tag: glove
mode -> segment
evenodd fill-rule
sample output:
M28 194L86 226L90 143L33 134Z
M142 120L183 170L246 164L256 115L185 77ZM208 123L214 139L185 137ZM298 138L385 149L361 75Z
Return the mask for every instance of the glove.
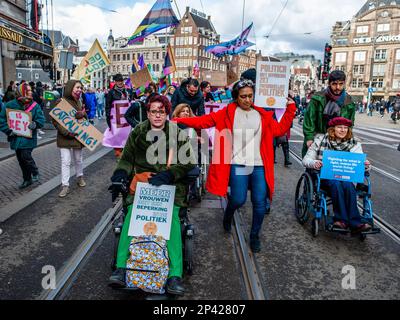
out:
M85 116L85 111L77 111L75 117L77 120L83 119Z
M28 127L28 129L33 130L35 130L37 127L37 125L35 121L34 121L30 123Z
M7 133L7 140L8 142L12 142L17 136L12 130L9 130Z
M112 184L108 189L109 191L112 195L112 202L116 202L115 201L118 197L120 193L125 197L127 195L128 191L128 182L129 180L127 172L124 170L120 169L115 171L111 179Z
M74 138L79 135L76 133L70 132L69 131L67 136L71 138Z
M150 184L158 187L162 185L171 185L174 181L174 177L171 171L169 170L158 173L148 180Z

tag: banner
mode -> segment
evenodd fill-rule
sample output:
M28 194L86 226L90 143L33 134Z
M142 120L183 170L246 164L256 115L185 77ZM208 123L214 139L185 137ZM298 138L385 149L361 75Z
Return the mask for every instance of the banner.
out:
M103 146L113 148L124 148L132 129L125 119L125 114L131 105L130 101L126 100L117 100L119 101L114 101L111 110L111 131L108 127L104 133Z
M227 104L217 103L213 103L215 104L205 104L205 111L206 115L208 115L214 112L217 112L227 107ZM206 128L210 141L210 148L211 150L214 142L215 134L215 127L207 129Z
M174 54L172 48L170 44L168 44L167 48L167 52L165 58L163 68L163 73L166 77L167 76L175 72L176 72L176 67Z
M64 100L63 100L53 108L50 112L50 116L54 119L63 127L70 132L77 134L76 139L80 142L91 151L94 151L101 143L103 139L103 134L97 130L95 126L93 126L87 119L77 120L75 116L77 111L77 110Z
M321 172L321 179L334 180L356 183L364 183L366 154L353 153L349 152L329 151L323 151L323 166Z
M23 137L28 138L32 138L32 132L33 131L28 128L29 125L32 121L32 115L29 111L29 113L19 110L11 109L6 109L8 127L17 135Z
M290 69L290 62L272 62L260 61L257 65L256 95L255 104L260 107L267 108L282 109L286 109L288 93L289 93Z
M130 75L131 82L135 89L139 88L143 86L147 87L149 84L149 83L153 81L152 77L148 69L148 68L145 67L145 68L135 73Z
M98 40L96 39L91 48L87 54L73 74L72 77L79 80L85 84L90 83L90 80L92 73L100 71L110 65L110 62L107 56L104 52Z
M139 183L138 182L134 200L128 236L132 237L149 236L160 236L169 241L170 236L174 205L176 186L166 186L156 187L146 183Z

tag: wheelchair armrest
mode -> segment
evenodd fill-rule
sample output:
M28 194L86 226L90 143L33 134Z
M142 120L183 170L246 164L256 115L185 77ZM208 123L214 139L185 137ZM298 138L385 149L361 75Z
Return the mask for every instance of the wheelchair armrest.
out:
M200 168L197 166L187 173L186 177L186 181L189 183L195 182L198 177L200 176L201 172Z

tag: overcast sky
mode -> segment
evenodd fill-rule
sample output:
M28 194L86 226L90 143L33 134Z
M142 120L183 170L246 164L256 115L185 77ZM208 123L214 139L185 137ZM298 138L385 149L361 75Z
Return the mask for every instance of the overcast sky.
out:
M362 0L343 1L339 0L289 0L287 5L272 31L270 39L265 39L265 35L269 34L274 23L287 0L246 0L245 23L247 25L254 21L254 30L250 35L249 39L257 44L253 49L262 50L263 54L272 54L280 52L311 53L322 59L322 54L325 43L329 40L331 29L336 21L348 20L353 17L366 1ZM64 34L80 40L81 50L88 50L94 39L98 38L102 43L106 41L111 27L115 37L131 35L155 2L155 0L142 0L138 1L126 0L54 0L55 12L54 24L56 30L62 30ZM187 5L212 16L212 22L223 40L230 40L241 33L243 0L176 0L181 14L183 14ZM173 8L179 19L178 12L174 3ZM107 9L117 11L117 14L106 10ZM311 36L303 34L307 32L312 32ZM49 22L51 29L51 18Z

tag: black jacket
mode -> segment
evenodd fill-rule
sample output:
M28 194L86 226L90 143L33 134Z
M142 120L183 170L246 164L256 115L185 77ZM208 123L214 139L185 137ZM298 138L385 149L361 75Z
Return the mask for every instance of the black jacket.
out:
M144 102L142 101L138 101L133 103L132 104L125 114L125 118L128 123L130 124L132 128L134 128L139 124L147 120L148 119L147 114L146 106Z
M172 112L175 110L176 106L183 103L186 104L190 105L191 108L193 112L196 116L200 116L205 115L204 102L204 98L202 92L199 90L198 94L195 96L191 96L187 91L186 87L180 87L180 88L176 90L173 96L171 101L172 105Z
M111 127L111 122L110 117L111 113L112 105L114 101L123 100L130 100L130 98L129 94L125 88L122 89L114 88L107 94L105 110L106 116L106 120L109 127L110 129Z

